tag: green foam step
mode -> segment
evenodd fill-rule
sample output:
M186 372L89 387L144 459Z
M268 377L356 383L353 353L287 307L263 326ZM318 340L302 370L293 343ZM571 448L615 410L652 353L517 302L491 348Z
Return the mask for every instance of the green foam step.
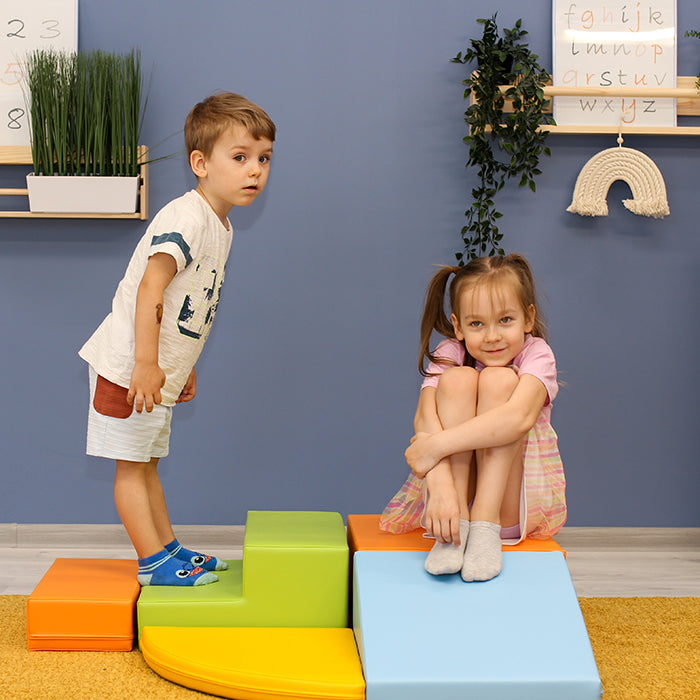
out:
M215 627L346 627L348 618L349 580L349 553L343 521L339 513L308 511L249 511L247 518L242 560L229 561L229 570L215 572L220 580L213 584L191 587L147 586L142 589L137 606L139 635L145 626Z

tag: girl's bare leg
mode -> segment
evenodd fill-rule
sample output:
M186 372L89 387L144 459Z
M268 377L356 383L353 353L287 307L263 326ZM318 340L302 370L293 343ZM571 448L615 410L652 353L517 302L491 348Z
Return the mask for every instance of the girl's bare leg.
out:
M424 481L425 487L426 507L422 520L422 524L431 536L435 537L440 542L451 542L453 538L459 538L459 504L449 460L446 459L437 464L426 476ZM432 387L426 387L420 393L414 423L415 432L437 433L443 429L438 416L436 395L438 391Z
M462 569L462 577L467 581L479 581L488 580L498 575L502 568L502 559L500 533L501 525L509 526L519 522L519 507L520 481L522 477L522 439L510 444L476 451L477 487L471 514L471 531ZM477 413L482 413L505 403L510 397L518 382L518 376L509 368L485 368L480 375Z
M444 460L426 475L428 498L425 520L426 527L438 540L424 563L426 570L434 574L446 574L457 573L462 568L463 556L469 530L469 480L471 472L472 451L451 456L448 460ZM476 412L476 394L478 383L478 374L472 368L454 368L447 371L441 376L436 395L437 413L442 428L447 428L470 419Z
M465 422L475 416L477 411L477 395L479 379L479 375L474 369L466 367L448 369L442 376L437 390L437 406L439 419L443 428L447 429ZM449 458L459 505L460 518L464 520L470 520L469 503L473 494L470 488L470 480L474 458L473 451L453 455Z
M477 467L477 487L471 513L472 519L493 522L506 527L517 523L519 519L519 487L522 470L522 440L518 440L510 444L477 451L476 459ZM484 413L505 403L511 396L518 383L518 376L510 368L486 368L481 372L479 384L478 414ZM511 518L513 522L501 522L501 512ZM518 485L516 499L514 484ZM504 501L508 490L508 502Z

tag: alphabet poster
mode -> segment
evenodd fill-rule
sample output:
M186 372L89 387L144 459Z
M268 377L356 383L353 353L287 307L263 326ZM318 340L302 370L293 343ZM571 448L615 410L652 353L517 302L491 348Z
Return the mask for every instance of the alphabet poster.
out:
M568 0L553 0L554 60L553 83L557 86L581 87L672 88L676 86L676 45L677 39L676 0L613 0L572 2ZM674 99L630 96L621 97L599 96L554 97L554 118L559 125L595 125L676 126L676 108Z
M30 145L30 133L23 89L23 76L24 58L27 53L35 49L52 47L62 50L77 52L78 0L0 0L0 146Z

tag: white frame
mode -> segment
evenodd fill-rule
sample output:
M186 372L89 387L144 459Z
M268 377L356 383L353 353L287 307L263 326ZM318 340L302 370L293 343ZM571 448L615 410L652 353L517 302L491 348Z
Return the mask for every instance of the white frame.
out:
M623 87L676 88L677 0L655 0L651 3L636 4L625 0L592 0L586 4L562 0L553 0L553 84L558 87L608 88L612 90ZM555 97L554 102L554 118L558 125L591 125L633 127L676 126L676 100L652 97L608 96Z

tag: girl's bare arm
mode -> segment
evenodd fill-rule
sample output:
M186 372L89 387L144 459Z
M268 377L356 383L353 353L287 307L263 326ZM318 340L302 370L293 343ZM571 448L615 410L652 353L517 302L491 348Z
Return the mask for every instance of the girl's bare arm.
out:
M416 433L405 453L406 460L416 475L422 478L443 460L451 455L478 449L503 446L522 438L534 425L547 398L547 392L543 383L532 375L524 374L520 378L517 386L510 398L506 403L454 427L434 433L428 431Z

